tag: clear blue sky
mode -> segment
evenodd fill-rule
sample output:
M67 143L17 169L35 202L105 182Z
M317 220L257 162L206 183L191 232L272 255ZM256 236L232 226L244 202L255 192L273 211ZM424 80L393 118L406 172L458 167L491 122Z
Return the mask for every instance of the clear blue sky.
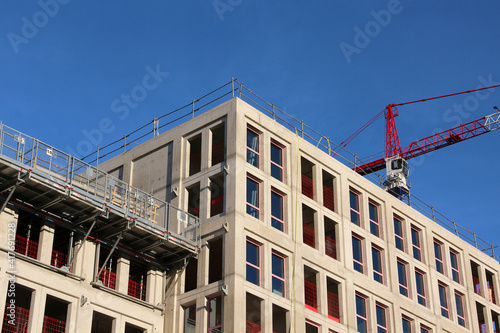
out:
M148 0L139 1L17 0L3 2L0 9L0 121L64 150L68 147L74 149L85 137L82 131L96 129L103 118L111 119L114 129L103 136L102 143L111 142L150 120L192 100L236 77L262 96L339 143L389 103L397 103L475 88L487 81L500 85L500 2L481 0L472 2L460 0L426 1L350 1L330 0L302 1L210 0L170 1ZM498 131L439 151L414 163L411 178L413 193L462 225L475 231L489 242L500 245L500 177L498 172L500 135ZM431 134L433 130L454 127L457 121L466 122L494 112L492 106L500 104L500 87L480 99L463 96L401 107L397 123L402 147ZM362 157L384 151L386 126L380 119L346 148ZM147 96L124 117L117 108L125 105L118 99L141 83L150 70L159 72L158 81L150 81ZM464 105L464 112L456 112L453 104Z

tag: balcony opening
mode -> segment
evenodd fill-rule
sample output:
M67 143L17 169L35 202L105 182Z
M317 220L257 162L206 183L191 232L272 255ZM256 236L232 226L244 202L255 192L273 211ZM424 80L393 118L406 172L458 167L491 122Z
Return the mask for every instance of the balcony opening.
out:
M223 123L211 129L212 139L212 161L211 166L217 165L225 160L225 124Z
M254 295L247 293L246 296L246 333L257 333L261 332L261 304L262 300Z
M185 277L184 292L188 292L197 288L197 270L198 260L194 258L191 258L186 268L185 273Z
M146 283L147 281L148 265L132 261L130 263L129 277L128 286L128 295L146 301Z
M100 250L98 270L97 274L103 268L98 278L98 280L102 282L103 285L107 287L112 289L116 289L116 275L118 256L114 250L112 255L106 263L104 262L112 249L101 245ZM106 266L103 265L106 264Z
M476 301L476 306L477 316L479 327L479 332L484 333L482 332L486 333L487 331L484 310L485 312L485 307L479 303L477 302Z
M302 194L303 194L312 199L314 199L313 173L313 170L314 164L302 157L301 158L301 167L302 189Z
M481 288L479 274L480 268L478 264L472 261L471 262L471 269L473 281L474 291L477 295L481 295Z
M68 309L68 303L55 297L48 295L46 300L44 316L43 324L42 333L64 333L66 329L66 325Z
M187 187L188 197L188 213L189 213L197 217L199 217L200 211L199 213L200 207L200 185L201 184L197 183L196 184L188 188Z
M38 246L40 231L41 223L41 219L36 216L22 210L20 210L19 215L16 231L15 253L16 252L34 259L37 259L38 255Z
M318 312L318 308L317 303L318 305L317 294L317 287L316 278L317 272L307 267L304 267L304 282L305 304L306 308L315 312Z
M278 306L273 304L272 307L272 332L275 333L286 333L289 331L287 327L287 323L289 319L289 312L286 310Z
M324 219L325 241L325 254L330 257L334 259L337 259L336 235L336 231L337 223L325 216Z
M339 294L339 286L340 284L332 279L327 278L327 294L328 312L328 316L330 319L340 323L340 317Z
M200 134L188 140L189 148L189 176L191 176L197 173L201 170L201 151L202 141L201 134Z
M51 259L51 266L59 268L67 265L68 261L68 253L73 244L72 243L73 232L65 228L60 227L55 225L54 234L54 239L52 252Z
M224 182L225 182L223 173L221 174L210 178L210 217L223 213L224 209L224 188L225 190Z
M113 331L115 318L106 315L95 311L93 313L92 323L92 327L91 332L94 333L112 333Z
M14 305L11 305L11 297L9 297L10 287L7 292L6 305L4 312L3 325L2 324L3 329L2 332L28 332L28 328L30 312L31 302L32 290L29 289L18 284L15 284L15 295L10 294L16 299ZM9 315L13 310L15 313L15 321L13 322L11 317L7 315Z
M496 293L495 279L493 273L490 272L486 270L486 280L487 284L488 296L489 301L495 304L496 304L496 298L495 291Z
M322 172L323 184L323 206L333 211L335 211L334 190L334 185L335 177L323 170Z
M303 243L315 248L316 243L315 242L315 220L316 212L312 209L306 205L302 205L302 211L303 233Z
M212 283L221 280L223 275L223 238L219 238L208 242L209 246L209 282L207 283Z
M125 333L145 333L146 331L146 330L137 326L133 325L129 323L126 323L125 326Z

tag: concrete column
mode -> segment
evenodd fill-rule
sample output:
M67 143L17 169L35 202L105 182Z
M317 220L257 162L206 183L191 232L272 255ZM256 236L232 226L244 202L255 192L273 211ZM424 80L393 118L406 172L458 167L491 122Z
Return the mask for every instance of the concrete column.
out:
M15 236L18 217L17 213L13 210L8 208L4 208L6 209L0 214L0 247L3 248L9 249L8 240L15 241Z
M130 262L129 258L124 257L120 257L117 262L116 286L116 291L126 294L128 293L128 285L130 270Z
M162 280L163 276L162 272L157 270L153 268L150 268L147 273L146 284L146 301L152 304L156 305L162 302L162 288L163 282Z
M38 259L43 263L50 265L51 261L52 251L54 239L54 235L55 229L53 222L43 221L40 231L38 249Z
M37 287L37 289L32 293L31 297L32 297L31 301L30 312L30 323L28 329L29 332L42 332L43 323L45 306L46 298L46 293L42 292L41 287Z
M78 253L76 257L73 265L75 274L79 275L84 278L87 283L89 283L93 280L94 270L94 265L96 248L96 244L90 241L86 241L81 248ZM78 240L78 246L84 240Z

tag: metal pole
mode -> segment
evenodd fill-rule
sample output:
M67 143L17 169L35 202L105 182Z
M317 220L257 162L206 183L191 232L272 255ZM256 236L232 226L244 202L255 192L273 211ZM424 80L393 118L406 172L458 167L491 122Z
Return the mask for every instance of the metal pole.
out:
M96 158L96 167L98 166L99 160L99 153L100 149L101 148L97 147Z
M124 135L124 152L126 152L126 135Z
M74 259L77 255L80 250L83 246L89 235L95 225L97 221L97 218L96 218L87 232L81 244L76 251L75 250L74 256L72 256L70 261L68 265L68 269L69 268L72 266Z
M192 118L194 118L195 108L195 100L192 100Z
M272 103L272 108L273 120L276 120L276 117L275 113L274 109L275 111L274 103Z
M119 242L122 238L123 234L124 231L122 231L115 242L106 259L98 273L95 278L95 280L96 282L98 278L102 272L111 256L116 248Z
M235 97L234 94L234 77L231 78L232 88L232 97L234 98Z
M243 84L243 82L241 82L240 84L239 95L240 100L241 99Z

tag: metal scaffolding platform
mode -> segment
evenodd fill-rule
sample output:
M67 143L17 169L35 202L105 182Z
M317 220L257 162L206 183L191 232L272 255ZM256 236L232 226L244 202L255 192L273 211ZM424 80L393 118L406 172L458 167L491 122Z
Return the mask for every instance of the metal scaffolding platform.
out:
M135 251L146 255L164 264L178 260L190 254L198 253L200 246L199 219L169 204L102 171L95 167L57 149L0 123L0 212L9 204L23 208L48 219L64 223L97 239L109 240L113 242L120 238L119 244Z

